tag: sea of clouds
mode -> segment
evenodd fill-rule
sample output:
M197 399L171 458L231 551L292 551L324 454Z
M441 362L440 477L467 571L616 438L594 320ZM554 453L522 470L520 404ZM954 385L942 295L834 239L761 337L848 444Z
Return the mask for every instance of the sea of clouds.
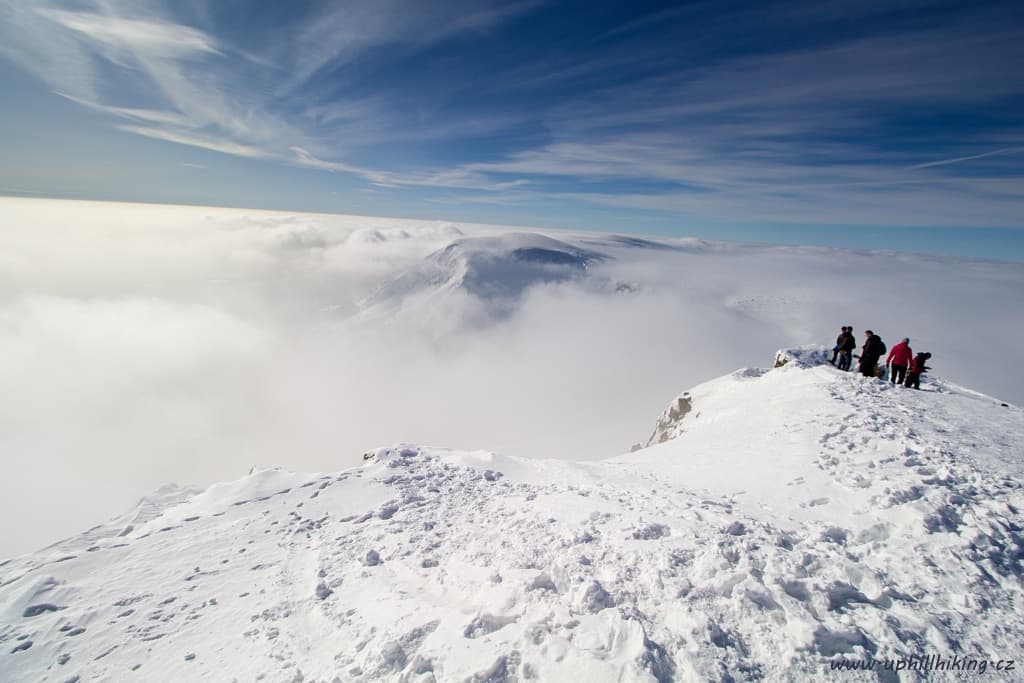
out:
M602 255L582 276L559 282L540 282L502 310L458 287L434 292L428 280L416 297L380 304L373 293L457 239L498 233L494 227L405 220L199 208L0 198L0 446L5 474L0 480L0 558L33 550L117 514L166 481L199 486L244 475L254 466L328 472L356 465L365 449L402 441L541 457L591 459L619 454L646 437L662 408L683 389L744 366L765 366L779 346L831 341L842 324L876 328L890 344L909 334L917 348L935 353L934 366L947 378L1018 403L1024 398L1012 360L1024 332L1021 265L907 255L669 240L662 249L596 234L547 232L549 236Z

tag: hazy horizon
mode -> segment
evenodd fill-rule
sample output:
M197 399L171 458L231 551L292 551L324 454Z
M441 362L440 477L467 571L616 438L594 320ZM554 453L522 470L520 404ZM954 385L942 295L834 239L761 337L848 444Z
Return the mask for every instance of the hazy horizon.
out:
M59 201L148 205L195 208L231 209L272 213L296 213L374 219L461 223L492 226L498 228L568 232L589 231L608 234L624 234L654 238L697 238L703 240L785 246L827 247L841 249L946 256L1001 261L1024 262L1024 231L1010 228L969 228L904 226L900 228L851 226L846 230L833 226L773 226L772 233L766 233L756 227L650 225L649 231L637 230L625 220L621 226L589 229L568 223L553 223L521 224L457 219L446 213L431 216L383 215L322 211L286 206L282 207L251 205L178 203L31 194L4 193L0 187L0 199L42 199Z

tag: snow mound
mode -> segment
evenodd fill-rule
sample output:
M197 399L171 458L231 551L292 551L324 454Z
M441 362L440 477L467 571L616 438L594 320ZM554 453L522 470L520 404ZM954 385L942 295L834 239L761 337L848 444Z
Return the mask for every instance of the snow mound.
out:
M148 680L540 681L823 680L834 660L937 654L1020 660L1024 630L1018 610L1024 598L1024 498L1020 483L1024 420L1022 411L932 377L916 392L806 361L734 373L690 389L656 445L604 462L541 461L409 445L371 450L363 467L318 476L268 470L176 500L120 537L80 538L0 565L0 680L120 680L136 675ZM844 680L878 681L872 672L843 672Z
M810 367L822 365L828 361L829 357L829 350L825 347L814 345L804 345L806 346L795 347L778 350L775 355L774 367L778 368L789 363L793 363L802 367Z
M385 285L363 303L364 307L397 306L414 297L459 291L498 306L514 303L529 288L536 285L563 282L583 277L590 265L605 258L602 254L536 233L509 233L500 235L467 237L455 240L447 246L431 254L421 263Z

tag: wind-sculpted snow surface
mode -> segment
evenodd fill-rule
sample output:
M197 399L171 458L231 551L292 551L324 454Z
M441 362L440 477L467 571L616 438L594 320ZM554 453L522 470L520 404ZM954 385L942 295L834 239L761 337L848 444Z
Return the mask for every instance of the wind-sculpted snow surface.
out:
M920 393L801 361L772 370L744 370L689 390L692 407L663 442L616 460L586 463L508 458L487 453L404 446L371 451L364 466L334 474L304 475L269 469L181 500L167 493L161 513L127 528L122 521L0 566L0 679L15 681L115 680L420 681L529 681L820 680L830 676L829 662L840 656L856 659L935 654L1021 660L1024 538L1020 481L1024 423L1021 410L932 378ZM875 673L843 672L841 680L880 680ZM902 672L898 681L926 678L922 672Z

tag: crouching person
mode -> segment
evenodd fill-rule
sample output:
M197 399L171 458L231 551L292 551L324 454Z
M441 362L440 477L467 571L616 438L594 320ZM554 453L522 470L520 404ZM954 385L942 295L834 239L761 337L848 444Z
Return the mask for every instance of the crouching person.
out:
M925 364L931 357L931 353L925 352L917 354L911 362L907 374L905 382L905 387L912 387L916 389L920 389L920 375L931 369Z

